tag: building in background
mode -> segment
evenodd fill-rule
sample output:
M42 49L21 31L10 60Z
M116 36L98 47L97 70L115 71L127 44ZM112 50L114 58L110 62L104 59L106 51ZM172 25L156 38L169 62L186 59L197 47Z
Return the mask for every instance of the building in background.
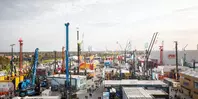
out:
M186 62L191 63L194 61L192 60L198 61L198 50L186 50L185 52L183 51L178 51L178 59L179 65L182 65L181 61L184 57L184 53L186 53ZM175 51L164 51L163 56L163 61L164 65L175 65L176 63L176 58ZM152 51L150 57L152 59L156 59L160 60L160 51Z

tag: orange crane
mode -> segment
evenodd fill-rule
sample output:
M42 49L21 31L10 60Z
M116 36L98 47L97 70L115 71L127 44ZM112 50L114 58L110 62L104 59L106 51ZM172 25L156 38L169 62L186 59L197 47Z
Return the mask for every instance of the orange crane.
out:
M65 71L65 54L64 49L65 47L63 45L62 50L62 73L66 72Z
M22 51L23 45L23 41L20 37L19 41L20 45L20 49L19 60L20 74L21 76L22 74L23 62L23 56Z

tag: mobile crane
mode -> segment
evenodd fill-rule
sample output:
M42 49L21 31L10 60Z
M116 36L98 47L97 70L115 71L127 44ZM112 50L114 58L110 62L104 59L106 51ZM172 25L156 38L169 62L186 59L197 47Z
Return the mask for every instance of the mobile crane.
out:
M149 61L148 62L151 52L153 48L153 46L156 40L156 38L158 34L158 32L154 33L152 37L151 41L148 48L147 49L145 54L145 61L144 61L144 78L149 79L150 78L151 79L152 76L151 76L152 75L152 68L153 68L153 66L149 66ZM148 71L148 69L150 69L150 74L149 75L147 71ZM147 74L146 76L145 74ZM147 72L147 73L146 73Z
M24 81L20 82L18 86L19 90L19 96L22 97L27 96L31 96L35 95L40 94L40 84L39 79L36 84L36 69L38 64L38 60L39 52L38 54L39 49L37 47L35 50L34 56L34 60L32 70L32 76L31 80L26 78L25 77Z

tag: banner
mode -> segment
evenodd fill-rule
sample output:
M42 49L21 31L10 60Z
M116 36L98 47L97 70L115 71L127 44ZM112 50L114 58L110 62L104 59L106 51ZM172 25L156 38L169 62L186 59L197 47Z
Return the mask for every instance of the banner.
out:
M168 57L170 59L175 59L176 57L176 55L174 54L169 54Z

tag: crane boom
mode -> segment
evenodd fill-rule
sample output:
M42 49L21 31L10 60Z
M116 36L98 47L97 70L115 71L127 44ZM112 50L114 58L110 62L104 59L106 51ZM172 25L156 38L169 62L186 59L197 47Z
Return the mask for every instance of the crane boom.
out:
M149 48L146 50L146 57L145 58L147 59L145 60L144 68L146 69L144 70L144 75L145 75L146 70L148 69L148 66L147 65L148 65L148 60L151 53L153 46L156 40L156 38L158 34L158 32L154 33L152 37L150 44L149 44ZM152 69L152 68L151 69ZM152 70L151 71L152 71Z
M157 31L154 35L153 42L152 40L151 45L149 50L148 57L149 57L153 48L153 46L156 40L156 38L158 34L158 33Z
M34 58L33 68L33 72L32 75L33 73L32 78L32 85L36 84L35 83L36 75L36 69L38 64L38 60L39 52L38 54L39 49L37 48L35 49Z
M69 23L67 23L65 24L66 28L66 50L65 54L66 58L65 62L66 64L66 86L69 87Z

